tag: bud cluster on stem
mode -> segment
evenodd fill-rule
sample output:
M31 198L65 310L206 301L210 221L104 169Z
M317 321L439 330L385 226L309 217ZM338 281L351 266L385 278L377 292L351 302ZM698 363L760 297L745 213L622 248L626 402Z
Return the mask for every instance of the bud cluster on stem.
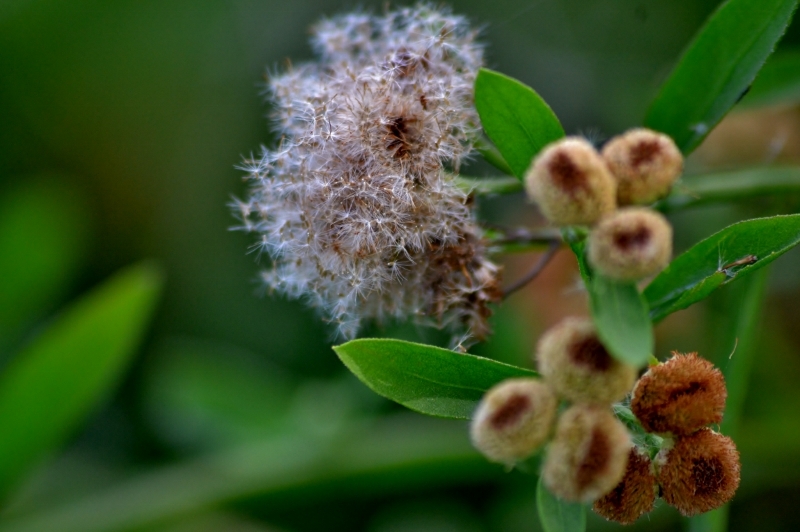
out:
M645 129L634 129L609 141L600 154L587 140L577 137L567 137L545 147L532 163L526 175L526 188L530 197L549 221L559 226L579 224L593 226L588 238L588 261L603 276L622 281L635 281L655 274L666 266L672 253L672 229L665 218L651 209L626 206L650 203L667 194L683 170L683 157L669 136Z

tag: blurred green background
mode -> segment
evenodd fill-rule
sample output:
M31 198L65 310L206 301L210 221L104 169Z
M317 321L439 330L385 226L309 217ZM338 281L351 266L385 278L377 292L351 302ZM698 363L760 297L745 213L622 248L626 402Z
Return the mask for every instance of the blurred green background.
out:
M245 193L239 161L272 141L263 94L265 72L311 59L307 28L318 19L358 7L382 10L384 2L212 0L187 1L0 0L0 364L7 368L79 296L127 265L153 258L165 274L164 292L146 335L103 398L32 471L9 486L0 517L0 531L123 530L207 531L538 531L533 495L536 479L486 463L471 450L464 423L423 418L383 401L350 376L331 350L332 331L300 303L266 296L258 289L256 256L246 253L252 237L228 229L235 223L226 204ZM649 101L690 38L719 2L715 0L476 0L453 2L453 9L483 28L487 65L530 84L550 103L568 131L602 139L639 123ZM730 530L800 530L800 403L797 313L800 255L792 251L772 268L739 443L743 460L743 485L731 509ZM474 352L526 366L540 330L569 312L585 312L585 298L571 289L576 280L573 259L564 252L546 273L496 314L496 337ZM792 106L732 116L689 163L690 170L780 162L800 164L800 112ZM696 351L724 365L734 342L723 311L736 304L737 288L730 286L704 304L671 317L657 329L660 357L673 349ZM758 215L799 212L800 197L789 194L737 206L704 207L674 216L679 250L734 221ZM482 214L510 224L541 223L521 196L484 201ZM675 511L661 506L634 529L678 530L684 527ZM433 332L400 325L366 332L431 342L447 341ZM525 256L507 262L507 278L518 276L535 257ZM800 24L794 23L780 47L800 47ZM619 528L591 517L594 531ZM47 416L24 420L33 433ZM472 173L492 171L476 162Z

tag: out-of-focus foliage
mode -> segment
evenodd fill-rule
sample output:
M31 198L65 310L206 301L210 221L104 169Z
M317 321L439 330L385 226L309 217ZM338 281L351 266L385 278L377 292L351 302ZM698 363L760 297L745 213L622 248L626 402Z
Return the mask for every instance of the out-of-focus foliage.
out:
M0 513L0 531L224 530L237 531L537 531L534 479L487 463L470 448L464 423L401 413L349 375L330 349L332 332L301 304L258 295L256 254L245 255L248 236L226 231L234 222L225 203L245 192L237 165L243 157L273 142L262 93L264 74L310 58L306 28L320 18L354 6L339 0L264 1L242 0L173 1L7 0L0 3L0 355L8 372L20 353L30 353L82 294L128 264L150 257L164 266L167 282L157 315L127 373L103 405L11 493ZM716 0L539 0L457 1L453 8L483 26L489 66L533 87L552 108L568 134L583 133L600 140L636 124L694 33L720 2ZM729 311L762 273L717 291L707 302L668 317L656 329L656 354L697 350L725 370L747 352L752 359L752 381L736 384L742 415L736 434L744 462L742 489L731 506L730 530L796 530L800 525L792 502L800 495L799 337L794 329L800 255L795 249L772 266L759 328L747 331L731 323ZM543 328L586 307L585 294L571 290L578 275L571 255L562 252L542 277L508 301L495 315L495 336L473 352L524 367ZM688 162L689 173L759 167L773 162L800 165L800 111L783 96L784 108L730 114ZM694 202L692 208L673 215L677 253L740 219L798 212L800 196L790 184L779 184L780 194L765 194L760 180L729 204ZM520 195L482 201L481 214L494 222L535 226L541 222ZM434 332L390 324L369 333L431 343L447 341ZM676 530L679 516L663 506L629 530ZM774 84L755 80L753 99L768 85L796 94L775 55ZM794 22L778 50L790 59L800 45L800 26ZM505 276L510 281L525 273L532 259L522 254L507 261ZM691 188L710 185L687 179L672 198L697 199ZM48 388L36 396L69 402L68 392ZM39 416L24 421L32 435L50 421ZM466 171L473 176L497 172L478 161ZM589 513L589 530L615 529ZM753 309L744 308L737 319L750 323ZM362 5L379 11L385 2L376 0ZM761 186L758 199L741 201Z

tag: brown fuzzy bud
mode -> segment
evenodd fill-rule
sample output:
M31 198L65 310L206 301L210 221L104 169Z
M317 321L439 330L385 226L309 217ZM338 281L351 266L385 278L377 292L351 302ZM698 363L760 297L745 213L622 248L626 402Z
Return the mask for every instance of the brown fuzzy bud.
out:
M668 265L672 252L672 228L666 219L661 214L646 208L628 207L603 218L591 232L588 241L588 259L592 266L605 276L616 280L633 281L655 274Z
M611 357L597 336L595 328L590 319L573 317L565 319L545 333L539 341L536 355L539 372L556 391L561 396L573 402L609 404L623 399L633 386L637 375L636 369Z
M656 459L657 471L656 475L661 488L661 496L669 504L676 508L685 516L691 516L718 508L732 499L740 483L740 467L739 454L733 441L725 436L708 429L704 429L677 440L672 448L662 450Z
M568 137L549 145L538 155L527 172L525 179L528 196L538 204L544 216L556 225L585 224L593 224L603 215L613 211L616 207L616 183L600 155L587 140L577 137Z
M663 363L651 367L639 380L632 394L631 409L645 430L656 433L671 433L684 436L710 424L717 424L722 421L727 393L723 374L712 364L695 353L681 354L673 352L673 357Z
M597 500L613 489L621 480L626 469L631 442L626 428L608 409L597 405L580 405L569 407L559 418L554 439L549 446L542 473L545 484L552 493L565 500L588 503Z
M474 446L490 460L510 464L530 456L544 444L552 432L558 404L556 396L549 386L540 380L530 378L507 379L492 388L484 395L474 415L471 426L471 437Z
M617 181L617 200L620 205L651 203L668 193L674 183L683 171L683 156L671 138L667 136L648 129L634 129L610 140L603 148L602 155L609 169Z
M632 524L642 515L649 512L653 509L658 488L650 459L644 452L636 448L632 448L629 454L627 467L623 478L615 488L594 503L593 511L608 520L624 524Z

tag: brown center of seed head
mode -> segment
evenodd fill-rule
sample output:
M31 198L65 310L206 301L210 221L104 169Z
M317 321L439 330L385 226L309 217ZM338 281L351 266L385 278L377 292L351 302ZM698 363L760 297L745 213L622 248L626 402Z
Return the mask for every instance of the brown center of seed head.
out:
M611 453L611 447L607 435L600 429L594 428L591 435L591 439L587 453L580 465L579 465L576 477L576 483L579 490L583 490L587 486L593 482L597 477L607 466Z
M392 152L392 157L396 159L404 159L409 157L414 148L413 144L416 142L413 125L419 120L412 116L395 116L388 118L385 126L387 131L386 140L386 149Z
M497 430L502 430L510 427L517 423L524 414L531 409L531 400L527 395L515 394L508 398L501 407L491 415L489 422L492 427Z
M705 458L701 457L693 460L692 469L692 478L695 484L695 495L702 496L712 494L719 492L724 483L724 477L725 473L723 465L717 457Z
M587 188L587 178L585 172L578 167L570 156L562 151L558 151L549 163L549 168L554 184L568 194L573 196L578 190Z
M657 140L644 140L631 147L630 158L631 164L635 167L651 162L659 153L661 150L661 146Z
M604 372L611 368L613 360L603 345L596 336L590 336L573 343L570 347L569 354L572 361L579 365L586 366L597 372Z
M651 230L645 226L640 225L629 230L623 230L615 232L613 238L614 244L620 251L627 252L634 248L641 248L647 245L651 238Z

